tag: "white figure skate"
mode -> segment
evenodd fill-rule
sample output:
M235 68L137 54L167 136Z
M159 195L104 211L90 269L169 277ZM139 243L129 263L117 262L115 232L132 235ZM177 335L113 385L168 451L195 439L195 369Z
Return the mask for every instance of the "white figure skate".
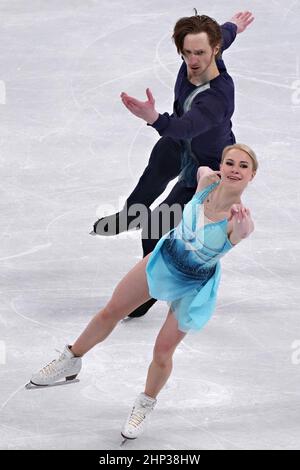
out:
M140 436L143 431L145 426L145 422L148 420L149 416L153 409L157 401L157 400L148 396L142 393L137 397L131 412L128 417L122 429L121 434L124 439L121 445L123 445L127 440L131 440L135 439Z
M67 345L66 345L63 351L58 358L49 363L38 372L31 377L30 384L37 386L47 386L52 385L56 383L62 379L69 381L75 380L77 376L81 369L82 365L81 357L75 357L73 353Z

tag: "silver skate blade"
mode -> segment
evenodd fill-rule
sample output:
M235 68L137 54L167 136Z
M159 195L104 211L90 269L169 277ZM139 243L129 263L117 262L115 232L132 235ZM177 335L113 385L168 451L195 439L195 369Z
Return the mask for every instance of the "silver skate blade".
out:
M68 385L80 382L80 380L79 379L75 379L71 381L66 381L66 380L52 384L48 385L36 385L30 382L25 385L25 388L28 390L34 390L50 388L55 387Z
M135 439L128 438L122 435L122 439L123 439L120 445L120 447L122 447L128 442L134 441Z
M121 436L123 440L120 445L120 447L121 447L127 443L129 441L133 441L137 438L132 438L126 437L126 436L122 434L122 433L121 431Z
M92 230L90 233L89 231L89 235L94 236L98 235Z

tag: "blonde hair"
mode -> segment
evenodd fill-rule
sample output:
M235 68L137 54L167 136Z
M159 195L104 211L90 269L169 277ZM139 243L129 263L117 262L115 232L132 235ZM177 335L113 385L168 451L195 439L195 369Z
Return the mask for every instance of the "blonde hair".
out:
M251 159L253 165L253 169L256 173L258 166L258 161L255 152L248 146L245 144L237 143L232 145L226 146L223 150L221 159L221 163L223 163L225 157L228 152L232 149L238 149L243 151L247 153Z

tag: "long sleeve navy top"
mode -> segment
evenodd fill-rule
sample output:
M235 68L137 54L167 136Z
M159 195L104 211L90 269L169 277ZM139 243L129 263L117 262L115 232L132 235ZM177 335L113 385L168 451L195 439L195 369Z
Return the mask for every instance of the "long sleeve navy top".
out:
M184 61L181 66L176 79L175 88L174 112L171 116L168 113L160 114L158 118L152 125L158 132L162 136L168 136L183 142L187 139L191 139L191 146L193 153L197 158L199 165L206 165L217 170L219 167L222 151L225 146L235 143L235 138L232 129L231 117L234 111L234 84L232 79L228 73L222 58L215 61L216 62L220 75L210 81L208 89L198 94L194 99L190 110L184 114L183 109L184 102L193 90L197 87L190 82L187 77L187 68ZM237 31L237 26L231 22L227 22L221 26L222 34L222 52L230 46L236 37Z

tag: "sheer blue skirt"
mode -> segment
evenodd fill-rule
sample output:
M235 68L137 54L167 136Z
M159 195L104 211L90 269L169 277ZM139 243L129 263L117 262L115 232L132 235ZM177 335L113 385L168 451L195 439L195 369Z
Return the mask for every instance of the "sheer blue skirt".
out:
M178 326L181 331L186 332L190 330L199 330L205 325L210 318L215 308L217 296L217 292L220 280L220 263L219 261L205 265L200 263L197 257L197 252L188 251L184 244L173 238L173 231L162 237L159 241L151 255L147 264L146 271L150 295L155 299L167 301L178 322Z

